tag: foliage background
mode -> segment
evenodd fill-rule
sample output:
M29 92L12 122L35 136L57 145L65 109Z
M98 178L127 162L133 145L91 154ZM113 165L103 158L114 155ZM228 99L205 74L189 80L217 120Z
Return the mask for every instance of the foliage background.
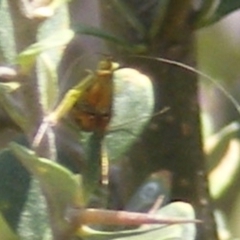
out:
M221 82L230 93L239 101L239 95L238 91L239 85L239 61L240 53L239 44L240 40L238 23L240 18L240 11L235 11L217 23L206 28L201 29L197 32L199 65L200 69L217 79ZM210 119L210 129L209 126L209 122L206 120L206 125L204 130L207 134L217 132L224 126L233 121L239 121L239 114L234 107L216 86L212 85L202 79L201 81L202 89L202 97L201 102L203 110L205 111ZM239 230L236 223L239 221L238 208L239 204L239 200L237 192L239 191L237 186L230 188L223 199L219 203L220 207L224 210L230 223L230 228L233 236L239 238ZM238 154L237 152L232 154ZM225 174L223 169L223 175Z
M230 15L227 19L221 21L215 25L198 30L196 34L198 42L197 49L198 54L199 68L208 74L221 81L224 86L234 97L238 98L239 72L238 74L239 53L238 49L239 41L239 36L236 34L238 25L234 25L238 20L230 20L233 16ZM81 35L74 38L67 48L65 56L61 60L61 66L58 71L60 86L60 99L63 95L63 92L75 83L71 81L66 81L66 73L75 59L83 55L80 69L76 69L71 74L71 80L76 81L81 78L81 71L88 68L93 69L100 57L95 52L108 52L102 40L93 36L85 36ZM208 127L208 134L219 131L227 124L233 120L238 119L239 116L233 106L220 90L202 78L201 103L210 123L210 127ZM35 32L29 32L29 35L21 35L20 32L32 27L31 23L37 27L39 23L22 20L21 24L17 26L18 42L16 42L16 49L19 52L32 43L43 38L57 28L65 28L68 24L68 13L66 8L62 8L55 13L53 19L45 21L35 40ZM76 24L93 25L101 28L100 21L100 11L97 11L96 2L84 1L74 1L69 5L70 13L70 22ZM238 217L236 209L238 209L237 181L238 177L234 177L229 188L224 194L222 198L216 201L216 206L226 214L227 218L233 237L238 237L239 235L236 225ZM57 95L57 92L52 92L44 96L43 109L39 106L34 107L35 101L38 102L38 96L32 93L23 97L26 107L35 111L27 113L30 125L27 128L27 133L28 139L31 139L43 110L51 109L53 102ZM9 41L8 34L12 29L11 24L7 19L4 8L4 1L2 1L1 11L1 18L4 19L4 24L1 29L1 44L9 44L1 47L1 50L6 48L10 51L1 51L2 63L13 62L15 53L14 42ZM4 148L10 140L16 137L19 133L19 129L6 114L6 110L2 109L1 118L1 146ZM72 141L67 142L62 140L65 136L69 137L64 128L60 127L57 132L57 145L62 156L77 156L81 158L82 150L77 147ZM51 67L44 61L36 63L42 68L46 70L37 74L41 82L40 90L44 95L47 89L53 89L57 86L56 79L56 71L51 71ZM132 186L125 191L126 198L132 193L134 188L140 184L139 181L148 173L143 170L154 168L157 164L152 166L148 165L142 165L143 172L138 173L129 171L129 173L134 175L135 181ZM183 198L195 202L190 196L184 196L185 193L175 191L175 198ZM42 146L37 150L40 154L44 148L46 155L53 154L50 147ZM63 160L63 163L73 169L79 169L78 164ZM59 53L49 51L47 55L59 62ZM29 93L35 87L27 84L24 93ZM13 173L6 171L3 164L2 170L7 177ZM159 68L160 63L149 63L145 65L155 65L155 70ZM186 170L186 166L183 166L181 161L177 166ZM191 48L192 40L190 38L190 52L196 50ZM9 1L10 6L12 3L12 9L16 9L13 2ZM16 11L11 18L18 18ZM70 151L66 155L66 150L70 145ZM129 169L129 165L123 165L124 169ZM125 64L132 64L125 59ZM47 78L51 79L51 81L43 81ZM234 13L236 19L239 13ZM51 140L49 137L49 146L51 146ZM232 26L234 31L229 31ZM138 60L133 64L138 65ZM5 184L1 189L6 189ZM113 50L112 54L117 57ZM166 52L162 51L163 57ZM232 0L229 4L235 3ZM195 191L196 186L191 190ZM192 62L187 59L187 63ZM230 200L233 204L229 205ZM16 110L18 105L15 104ZM164 143L166 147L168 143ZM19 96L14 96L18 99Z

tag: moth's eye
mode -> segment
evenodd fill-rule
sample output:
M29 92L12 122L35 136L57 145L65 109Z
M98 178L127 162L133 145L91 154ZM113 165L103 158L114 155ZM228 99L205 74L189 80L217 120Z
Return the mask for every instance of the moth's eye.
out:
M94 113L86 113L88 117L88 119L92 121L93 120L97 117L96 116Z
M103 116L101 117L105 118L109 118L110 116L110 114L108 113L106 113L101 115Z

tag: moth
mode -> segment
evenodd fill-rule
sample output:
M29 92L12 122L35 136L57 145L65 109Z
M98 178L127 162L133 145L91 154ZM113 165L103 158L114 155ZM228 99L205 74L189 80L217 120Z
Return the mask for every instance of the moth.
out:
M82 130L90 132L105 132L106 128L110 121L112 114L113 90L113 71L117 69L117 64L112 62L110 58L107 58L99 62L97 69L91 76L90 84L86 88L82 94L75 102L73 106L69 112L69 116L73 119L74 123L78 125Z

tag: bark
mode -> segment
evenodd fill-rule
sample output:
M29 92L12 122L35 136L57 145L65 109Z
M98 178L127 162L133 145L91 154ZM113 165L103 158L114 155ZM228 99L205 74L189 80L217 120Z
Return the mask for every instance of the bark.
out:
M147 175L160 169L168 169L173 173L172 200L180 200L192 203L196 210L197 218L203 220L203 224L198 225L197 239L217 239L213 216L211 200L209 196L207 178L205 168L205 161L202 146L200 115L200 110L198 98L198 87L197 76L184 69L155 61L132 57L127 53L113 45L110 45L111 53L117 60L120 56L123 62L128 66L135 67L151 76L155 87L156 105L156 112L160 110L164 107L170 107L170 110L162 116L154 117L141 137L128 155L129 163L126 165L132 169L131 176L125 174L125 191L126 199L133 190ZM104 29L129 41L135 45L144 43L147 47L144 55L165 58L181 62L196 67L195 41L191 18L193 12L190 0L181 1L171 0L164 15L164 20L155 37L151 38L138 36L132 27L126 24L126 19L118 13L111 2L102 1L101 9ZM140 17L143 12L139 10L141 6L133 1L125 1L130 5L135 6L134 11ZM146 15L149 17L154 8L146 8ZM144 26L148 27L149 22L144 22L145 18L141 17ZM132 186L128 182L133 182Z

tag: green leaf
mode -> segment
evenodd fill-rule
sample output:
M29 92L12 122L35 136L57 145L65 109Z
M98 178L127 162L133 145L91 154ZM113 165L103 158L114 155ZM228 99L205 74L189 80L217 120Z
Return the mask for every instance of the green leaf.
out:
M76 34L82 34L94 36L105 40L120 46L121 47L130 52L135 52L133 53L142 52L146 49L146 46L142 45L138 45L134 44L134 45L118 36L116 36L106 31L95 27L89 26L74 26L73 28Z
M237 0L221 0L221 1L214 15L215 18L213 19L216 21L222 18L228 14L234 11L235 11L240 8L240 2Z
M115 70L113 78L115 88L114 92L113 113L113 117L109 127L109 131L106 136L104 141L106 145L107 151L109 155L109 159L113 161L118 159L118 157L127 151L141 133L148 122L151 118L153 114L154 108L154 99L153 88L152 83L149 77L145 75L134 69L126 68Z
M13 152L19 159L26 168L39 182L47 202L50 214L51 220L54 224L54 228L56 231L60 231L64 233L69 232L72 227L70 223L66 221L65 216L67 209L71 206L80 207L84 205L84 200L82 194L80 185L78 180L75 175L65 168L58 164L50 160L43 158L38 158L33 151L27 148L15 143L11 143L10 148Z
M208 19L200 19L198 25L199 27L203 27L214 23L220 20L226 16L234 11L238 10L240 7L240 1L238 0L221 0L219 4L213 13L213 14L208 17L206 18ZM214 1L213 1L214 3L216 2Z
M38 80L37 78L40 94L42 104L43 102L45 112L48 112L53 109L53 104L56 104L57 92L58 92L57 75L57 67L58 67L63 55L65 46L60 46L56 48L51 48L43 52L37 60L37 68ZM72 34L70 30L68 30L69 21L69 17L68 10L67 6L61 6L49 20L43 22L39 28L37 36L38 41L43 41L41 40L47 39L51 36L53 36L53 33L58 33L62 32L63 36L60 36L59 41L62 38L68 38L67 34L71 40L71 34ZM66 44L68 45L68 40L66 40Z
M165 205L165 203L169 201L169 197L171 192L171 184L172 176L170 172L166 170L162 170L152 174L147 178L128 202L124 209L124 210L134 212L149 212L156 202L158 200L159 196L163 196L163 200L160 206Z
M47 159L43 158L38 158L33 151L27 148L16 143L11 143L10 148L14 153L20 160L23 165L38 179L43 189L44 193L54 205L54 208L61 211L65 206L70 205L74 205L79 206L84 204L83 197L79 188L79 182L75 175L65 168L57 163ZM61 193L65 193L64 195Z
M70 1L71 0L50 0L52 1L47 1L46 3L43 1L42 5L37 7L33 10L30 13L32 17L37 18L45 18L50 17L54 15L57 8L58 8L62 5Z
M25 73L27 72L31 69L35 62L38 55L47 50L50 49L63 46L67 44L72 39L74 35L73 31L69 30L70 29L66 29L54 33L54 34L47 38L31 45L29 47L19 54L16 61L21 67L21 71Z
M133 10L128 4L123 1L119 0L113 0L115 1L111 1L115 8L119 11L120 15L124 16L124 18L129 24L133 29L137 31L137 35L140 35L143 40L146 35L146 30L140 19L137 16Z
M213 170L219 163L226 153L227 150L229 146L230 141L235 138L237 138L240 132L240 124L237 122L233 122L223 128L218 132L213 135L212 135L206 139L205 144L205 151L207 159L208 169L209 172Z
M1 106L7 113L11 118L20 128L24 130L25 129L27 125L26 126L27 121L26 117L22 112L21 106L19 106L19 103L8 95L8 92L10 92L18 88L20 84L13 82L10 83L1 83L0 86L0 104Z
M12 63L14 59L16 56L16 48L14 40L13 27L13 25L11 17L9 10L8 4L6 0L2 1L1 0L0 15L1 20L0 23L0 61L3 62Z
M1 93L3 91L7 93L9 93L16 90L20 87L20 83L18 82L0 82L0 89Z
M42 240L43 237L45 232L49 229L50 229L50 225L49 221L46 201L42 193L39 182L36 179L32 179L31 181L28 189L26 201L24 202L24 206L21 212L17 228L17 232L21 239L28 240Z
M56 65L47 54L41 54L40 58L39 59L39 68L43 71L39 72L39 86L41 93L43 106L46 112L48 112L53 109L53 107L56 101L58 93L57 78L57 67Z
M9 149L5 149L0 152L0 210L5 218L10 227L15 231L16 230L23 207L26 200L29 187L30 177L27 171L16 158ZM20 136L15 140L24 145L28 144L24 136Z
M225 153L218 165L211 171L209 175L210 191L213 197L216 199L220 198L222 195L236 179L240 166L240 140L235 138L230 141ZM223 174L224 172L224 176L223 178Z
M0 239L3 240L20 240L15 233L11 230L1 213L0 214Z
M162 25L164 21L166 14L167 11L169 6L170 0L160 0L162 1L158 1L157 5L154 10L152 23L149 31L149 35L151 39L155 39L153 38L156 37L162 27Z

